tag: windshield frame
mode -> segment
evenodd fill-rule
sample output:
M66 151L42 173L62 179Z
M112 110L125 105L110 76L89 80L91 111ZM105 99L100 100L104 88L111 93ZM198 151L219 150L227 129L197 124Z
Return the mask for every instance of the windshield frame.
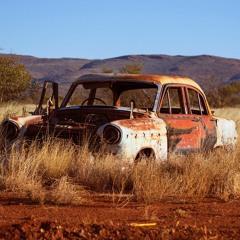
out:
M62 102L60 108L67 107L68 104L76 89L79 85L83 85L83 89L95 89L90 87L92 86L97 87L106 87L106 86L113 91L113 105L111 106L121 106L121 105L117 103L119 98L122 93L122 92L133 89L139 89L156 88L156 94L155 99L152 110L156 112L160 96L161 88L162 87L159 83L146 81L136 79L102 79L96 80L87 79L83 80L79 80L73 83L70 88Z

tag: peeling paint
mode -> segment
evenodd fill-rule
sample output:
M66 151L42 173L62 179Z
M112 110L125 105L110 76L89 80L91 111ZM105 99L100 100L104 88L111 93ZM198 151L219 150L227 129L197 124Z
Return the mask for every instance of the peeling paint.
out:
M221 147L228 146L232 147L236 146L238 137L238 134L236 129L236 125L234 121L233 120L229 120L222 118L218 117L214 117L217 121L217 141L214 147Z

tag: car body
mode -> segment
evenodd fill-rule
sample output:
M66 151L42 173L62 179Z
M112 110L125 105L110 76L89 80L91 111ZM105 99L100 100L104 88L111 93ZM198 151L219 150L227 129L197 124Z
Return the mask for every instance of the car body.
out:
M60 106L58 106L58 84L50 81L45 81L39 104L32 116L12 117L3 121L3 127L7 141L10 145L16 141L42 139L48 135L64 139L70 139L76 144L82 145L85 140L89 143L90 151L95 151L104 145L106 151L121 159L134 162L143 156L152 156L158 161L164 160L168 158L169 153L175 153L186 154L190 152L205 152L218 147L235 147L238 137L234 121L214 116L210 108L203 90L197 83L189 78L177 76L144 75L136 74L89 74L79 77L70 87ZM50 88L50 94L46 104L43 103Z

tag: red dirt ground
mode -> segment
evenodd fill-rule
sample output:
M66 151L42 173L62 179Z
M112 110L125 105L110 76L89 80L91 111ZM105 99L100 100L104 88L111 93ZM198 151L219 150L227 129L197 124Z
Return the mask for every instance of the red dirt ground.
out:
M121 202L116 203L111 195L89 194L89 201L81 204L56 206L47 204L41 205L32 203L29 199L14 197L13 193L4 192L0 192L0 239L240 239L240 200L229 200L225 202L222 200L214 198L205 198L200 200L188 199L182 201L174 199L170 199L162 203L147 205L130 201L127 196L121 198Z

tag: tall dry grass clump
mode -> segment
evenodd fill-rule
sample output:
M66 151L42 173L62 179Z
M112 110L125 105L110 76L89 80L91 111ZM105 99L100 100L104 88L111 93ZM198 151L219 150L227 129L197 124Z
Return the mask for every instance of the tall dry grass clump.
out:
M71 163L74 157L74 148L70 143L48 140L40 147L38 142L33 142L30 146L18 148L13 147L7 155L1 158L1 188L3 189L10 190L21 196L28 197L34 201L42 203L49 202L59 204L65 204L74 201L74 197L76 198L77 194L82 194L85 192L83 188L78 187L71 181L69 176L68 176Z
M62 176L62 177L56 180L51 186L50 191L48 191L47 199L49 203L56 204L71 204L79 200L76 202L80 203L85 201L83 194L84 192L84 196L86 194L84 188L75 184L71 182L71 179L67 176Z
M32 143L28 153L29 158L30 156L36 159L36 161L40 163L39 170L42 174L45 181L51 181L51 179L58 179L68 174L70 166L71 166L71 162L74 161L75 155L75 149L73 144L69 141L53 139L48 139L41 146L36 142Z
M138 164L135 168L133 174L134 193L137 200L147 203L159 202L171 196L181 199L188 197L196 197L200 199L209 195L221 198L226 200L229 198L240 196L240 166L239 164L240 148L239 146L234 152L229 150L221 149L213 152L208 155L199 154L193 154L186 156L173 155L166 161L158 164L154 163L146 164Z
M42 180L39 174L39 163L34 158L30 157L29 158L25 156L26 154L24 150L20 152L20 151L13 148L11 152L6 156L2 159L1 168L1 184L2 188L13 191L21 196L28 196L33 200L41 203L44 199L44 192L42 186Z
M173 178L171 177L171 173L165 170L163 164L158 164L153 161L147 163L144 161L138 163L134 168L132 176L133 186L133 190L135 198L138 201L148 203L159 202L167 196L172 195L176 192L176 185Z
M129 190L129 184L130 186L133 165L128 163L124 163L112 155L108 155L104 153L104 149L100 150L101 151L96 154L89 153L87 143L81 148L79 148L75 159L72 163L72 168L71 172L76 182L80 184L88 187L88 189L99 192L106 192L111 193L115 192L117 193L121 193L125 192L128 187Z

